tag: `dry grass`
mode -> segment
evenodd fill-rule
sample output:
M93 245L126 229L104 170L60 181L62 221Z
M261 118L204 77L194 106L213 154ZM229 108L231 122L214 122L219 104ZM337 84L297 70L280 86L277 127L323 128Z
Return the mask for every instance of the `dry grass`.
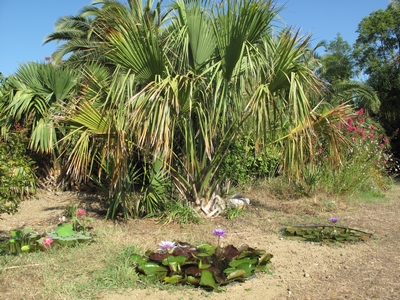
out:
M392 276L393 280L400 281L398 272L399 262L395 252L400 243L400 234L389 227L399 225L395 213L399 211L400 206L398 193L400 187L396 185L394 190L387 192L386 198L371 196L367 202L338 199L333 199L322 194L310 199L279 199L267 193L263 186L255 186L248 189L244 194L252 200L250 208L239 217L231 220L219 217L200 224L191 224L185 225L171 224L164 226L156 223L154 219L131 220L126 223L105 222L97 209L90 210L91 205L86 207L95 219L93 233L96 241L91 244L45 252L26 255L0 257L0 293L4 299L95 299L101 297L105 299L131 299L140 297L144 299L179 299L178 295L186 295L183 299L197 299L206 297L214 299L243 299L249 297L253 299L265 299L265 293L269 293L271 299L280 299L288 297L288 288L293 299L341 299L347 294L351 298L350 286L364 298L377 299L390 299L391 291L400 293L397 284L388 282L387 276ZM141 282L129 263L129 253L143 253L149 249L155 249L161 240L177 240L197 244L202 242L215 243L211 231L217 227L225 228L228 232L227 242L236 245L247 244L253 247L264 249L274 254L273 262L275 267L274 275L265 275L241 286L228 287L228 293L212 294L186 287L168 287ZM279 237L279 227L290 224L323 223L333 215L339 217L341 224L370 231L381 238L364 244L335 247L319 246L284 240ZM15 226L19 220L28 220L33 224L41 224L42 228L48 228L54 225L45 212L51 211L56 215L68 202L58 204L54 210L45 207L51 202L38 199L36 203L26 204L37 208L36 217L31 220L26 216L32 215L32 209L25 211L23 205L19 215L3 220L1 225ZM336 283L330 282L336 289L335 296L323 297L318 296L325 287L324 275L327 270L337 272L346 267L344 279L335 277ZM367 289L356 282L368 283L361 276L370 275L369 282L374 284L374 289ZM376 260L376 265L366 265L362 260L372 255L372 261ZM126 297L117 294L124 291L129 292ZM349 287L343 286L345 279L349 281ZM380 291L381 298L372 298ZM357 266L368 269L357 270ZM383 292L385 286L390 290Z

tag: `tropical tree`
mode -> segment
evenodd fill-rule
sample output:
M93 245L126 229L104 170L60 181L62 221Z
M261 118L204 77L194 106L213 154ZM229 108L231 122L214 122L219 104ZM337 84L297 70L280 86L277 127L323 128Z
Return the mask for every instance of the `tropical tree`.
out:
M191 0L174 2L162 15L161 2L155 3L130 0L126 6L116 1L97 1L102 4L91 21L91 34L99 39L93 41L93 48L104 56L104 60L86 64L82 71L85 75L80 96L73 104L65 108L63 122L69 125L70 133L63 141L72 148L69 158L69 171L77 177L90 176L97 167L100 181L103 171L110 183L110 217L114 216L119 207L123 208L125 217L137 214L141 202L131 198L132 192L137 191L138 170L149 168L151 176L145 176L149 188L145 193L152 202L144 209L147 214L153 205L166 200L165 178L171 179L176 190L189 202L207 212L215 198L217 187L223 178L215 175L230 145L245 127L253 133L258 147L273 143L282 149L283 167L292 179L300 178L305 164L313 161L312 141L319 134L331 137L326 139L331 150L333 167L340 162L340 148L335 137L339 134L336 125L346 119L349 114L349 107L344 105L320 112L311 107L309 100L321 95L324 85L304 61L304 56L309 53L308 45L309 37L303 38L287 29L276 35L271 23L279 11L272 0L234 0L219 2ZM103 61L113 62L112 69Z
M399 104L400 84L400 62L399 58L400 44L400 8L395 3L390 4L386 10L379 10L372 13L361 21L358 27L358 37L354 46L354 54L358 67L368 76L367 83L376 91L381 102L379 113L375 115L377 119L384 127L388 135L394 137L396 134L400 124ZM400 150L400 146L397 138L392 140L392 147L398 154Z
M56 128L53 117L60 111L60 106L64 101L68 101L74 94L77 84L78 73L64 66L58 65L29 62L29 63L21 65L14 75L8 77L8 82L14 92L10 98L7 106L1 114L11 116L14 122L18 122L25 127L30 127L30 148L36 151L46 153L52 153L59 138L57 134L61 133Z

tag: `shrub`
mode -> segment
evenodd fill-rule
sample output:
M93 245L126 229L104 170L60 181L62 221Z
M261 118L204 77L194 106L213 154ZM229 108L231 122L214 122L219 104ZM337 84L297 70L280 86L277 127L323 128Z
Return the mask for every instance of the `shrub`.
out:
M363 108L348 119L346 126L340 126L343 134L347 141L339 140L340 143L350 143L350 150L342 155L340 166L336 170L331 170L329 153L324 147L323 141L314 145L318 158L318 172L316 173L319 183L335 193L342 194L351 194L362 189L376 189L383 190L387 188L387 175L389 169L398 169L390 152L389 138L383 135L383 130L369 118L364 115Z
M8 134L7 139L4 138L0 139L0 213L15 213L21 200L26 197L32 194L36 191L36 177L34 171L34 162L26 153L27 145L21 132L16 132Z
M253 140L248 135L235 141L230 147L227 154L222 163L218 171L218 176L222 176L234 184L239 184L239 185L248 183L251 179L270 177L275 175L279 162L279 158L272 148L266 148L260 151L257 150Z

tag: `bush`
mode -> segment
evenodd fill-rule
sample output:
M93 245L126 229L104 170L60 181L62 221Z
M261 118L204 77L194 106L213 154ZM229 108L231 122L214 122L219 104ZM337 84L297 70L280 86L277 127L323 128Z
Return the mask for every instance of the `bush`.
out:
M378 124L376 124L369 118L363 115L363 110L361 109L348 119L346 126L341 126L342 133L351 145L350 150L342 155L340 167L335 170L331 170L329 152L325 149L323 144L317 144L315 150L319 157L319 161L318 172L314 173L320 185L337 194L350 194L362 190L385 190L388 185L387 175L390 169L399 169L390 152L389 138L384 135Z
M249 136L243 137L235 141L230 147L227 154L222 163L218 171L218 177L221 176L229 180L234 184L238 184L240 185L248 183L251 179L260 178L271 177L275 175L279 162L279 158L272 148L266 148L258 152L253 141Z
M8 134L7 138L0 139L0 213L15 213L17 210L20 202L23 198L33 194L36 190L36 177L34 171L34 161L26 154L27 142L24 138L21 131Z

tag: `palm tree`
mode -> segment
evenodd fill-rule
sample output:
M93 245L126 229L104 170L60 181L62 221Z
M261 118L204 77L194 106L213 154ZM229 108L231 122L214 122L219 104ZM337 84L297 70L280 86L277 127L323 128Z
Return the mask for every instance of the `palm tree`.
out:
M3 115L11 116L15 122L19 122L25 126L30 126L30 148L36 151L46 153L53 153L61 132L56 127L53 117L60 111L62 103L69 100L75 93L79 78L78 73L62 65L45 64L30 62L20 66L14 74L8 77L8 82L14 92L9 99L8 104L3 111Z
M130 205L120 200L121 191L132 185L132 156L138 153L145 162L161 162L173 181L175 187L188 201L198 205L203 205L213 199L213 194L222 178L216 178L215 174L229 147L245 124L252 124L251 129L260 145L278 141L285 150L284 167L292 176L299 177L305 159L313 156L308 146L315 133L315 128L325 128L325 134L333 134L336 129L329 120L342 121L347 111L346 107L319 114L311 107L309 100L322 92L323 84L303 60L309 38L300 38L286 29L276 36L271 23L279 11L271 0L232 0L221 2L190 0L174 2L166 15L161 15L160 3L143 5L137 0L130 0L127 7L116 1L104 1L94 20L93 34L100 37L102 56L116 65L112 72L97 64L92 64L83 71L87 74L81 99L67 110L64 118L75 130L67 137L77 142L70 156L70 170L78 176L90 174L94 159L107 170L111 181L110 197L114 197L113 207ZM336 143L332 140L331 146L337 150Z

